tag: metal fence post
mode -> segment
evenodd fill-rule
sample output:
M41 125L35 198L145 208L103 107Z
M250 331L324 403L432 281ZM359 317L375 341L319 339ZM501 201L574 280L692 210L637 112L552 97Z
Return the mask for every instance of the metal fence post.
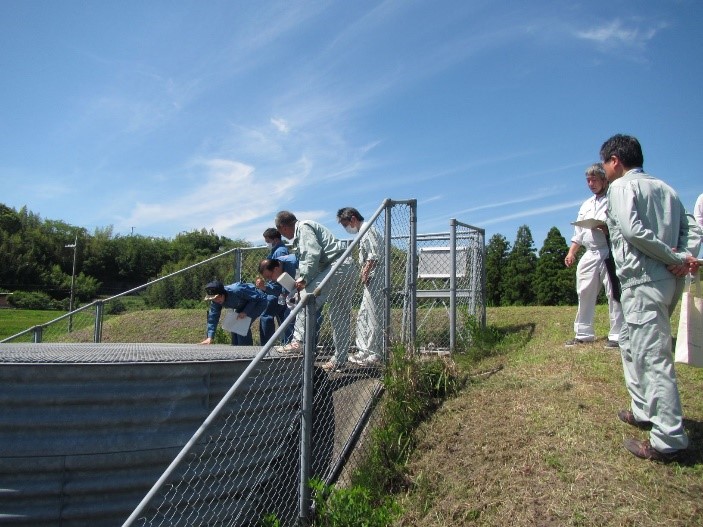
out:
M95 306L96 312L95 310L94 333L94 343L100 343L102 338L102 324L104 308L104 304L103 301L97 301Z
M312 455L311 450L312 440L311 442L313 424L312 420L313 394L313 369L316 350L316 306L315 297L311 294L306 296L305 313L305 334L303 370L302 405L301 412L300 461L299 518L304 525L309 520L311 504L310 500L311 492L309 485Z
M450 338L449 348L452 353L455 351L456 337L456 323L457 307L456 296L457 292L456 265L456 238L457 220L453 218L450 221L450 302L449 324Z
M239 283L242 279L242 262L243 258L242 255L242 251L240 248L236 248L235 252L234 267L234 281Z
M384 304L384 309L383 356L384 361L388 360L390 349L390 341L391 315L392 303L391 299L392 285L391 269L392 249L392 205L388 198L385 203L384 248L385 253L384 268L384 292L383 296Z
M39 325L33 327L32 331L33 337L33 342L36 343L41 343L42 341L42 334L43 326Z
M417 334L417 274L418 269L417 254L417 204L416 200L410 200L410 240L408 250L408 255L410 270L410 287L411 291L410 300L410 344L413 350L415 349Z

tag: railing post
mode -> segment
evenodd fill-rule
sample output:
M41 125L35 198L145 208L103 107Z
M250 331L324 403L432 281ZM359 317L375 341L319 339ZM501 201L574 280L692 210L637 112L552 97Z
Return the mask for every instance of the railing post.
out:
M33 337L33 342L36 343L41 343L42 341L42 336L43 326L39 325L33 327L32 331Z
M410 341L411 349L415 350L417 335L417 276L418 272L417 249L417 204L416 200L410 200L410 241L408 249L410 254L408 256L410 264L410 287L411 291L410 300Z
M385 203L384 248L384 312L383 335L383 356L384 362L387 361L390 354L390 336L392 304L391 300L392 286L391 266L392 252L392 210L393 206L388 198Z
M240 282L242 278L242 252L241 248L236 248L235 252L234 271L234 282Z
M104 305L103 301L98 301L95 307L96 311L95 311L94 334L94 343L100 343L102 338L102 323L103 319Z
M303 368L303 379L301 411L300 461L299 518L304 526L309 519L311 504L311 491L309 485L311 462L311 448L313 404L313 370L316 351L316 304L314 296L308 295L306 299L305 312L305 334Z
M457 308L456 295L457 291L456 266L456 240L457 220L453 218L450 221L450 281L449 285L450 289L450 311L449 316L450 322L449 326L450 336L450 352L455 352L456 336L456 322Z

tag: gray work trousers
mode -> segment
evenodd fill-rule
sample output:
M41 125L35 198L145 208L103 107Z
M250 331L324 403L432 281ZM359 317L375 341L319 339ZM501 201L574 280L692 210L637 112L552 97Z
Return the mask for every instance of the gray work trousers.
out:
M687 448L688 438L683 427L682 410L673 361L670 317L682 293L684 282L672 275L671 279L650 282L623 289L621 299L625 322L622 326L619 339L626 386L631 397L631 409L637 421L650 421L652 425L650 436L651 447L665 453Z

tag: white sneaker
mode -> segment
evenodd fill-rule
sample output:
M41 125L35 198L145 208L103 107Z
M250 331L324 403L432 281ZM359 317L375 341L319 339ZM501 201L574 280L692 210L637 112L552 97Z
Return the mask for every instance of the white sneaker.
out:
M349 356L348 360L353 363L358 364L363 364L364 361L367 357L367 353L363 351L359 351L359 352L353 354Z
M381 362L381 358L377 355L375 354L371 354L363 360L362 364L365 366L375 366L380 364Z

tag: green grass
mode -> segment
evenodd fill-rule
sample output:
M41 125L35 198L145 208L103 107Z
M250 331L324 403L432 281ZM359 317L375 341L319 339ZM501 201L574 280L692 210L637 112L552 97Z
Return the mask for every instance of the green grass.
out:
M398 499L405 512L393 525L434 527L456 525L509 526L699 526L703 522L703 399L700 395L703 384L703 370L676 365L684 413L684 423L692 443L680 463L662 464L637 459L624 449L623 440L629 437L646 438L648 434L619 422L616 411L629 405L618 351L603 349L607 327L607 306L597 306L597 343L565 349L564 342L573 336L574 307L489 308L487 339L496 339L492 353L477 356L479 361L467 360L466 356L456 355L457 364L472 380L463 391L449 400L417 430L417 447L406 469L410 487ZM678 319L676 313L672 320L674 328Z
M4 339L21 332L36 325L39 325L59 317L64 313L59 311L37 310L9 309L0 309L0 340Z

